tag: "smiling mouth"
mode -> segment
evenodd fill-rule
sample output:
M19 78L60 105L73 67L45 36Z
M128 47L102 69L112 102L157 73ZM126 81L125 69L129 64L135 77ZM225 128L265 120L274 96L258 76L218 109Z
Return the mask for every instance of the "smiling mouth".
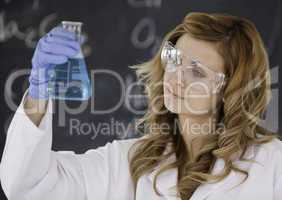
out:
M167 91L175 97L179 98L184 100L184 98L176 94L168 88L166 88Z

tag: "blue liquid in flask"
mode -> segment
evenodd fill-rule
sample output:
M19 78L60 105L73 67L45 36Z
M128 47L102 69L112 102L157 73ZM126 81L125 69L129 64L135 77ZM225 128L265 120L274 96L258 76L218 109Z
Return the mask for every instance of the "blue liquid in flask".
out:
M48 87L49 96L54 99L69 100L77 100L79 101L88 100L92 94L91 84L89 78L87 71L87 68L81 48L78 54L71 58L69 58L67 62L62 64L56 65L49 69L48 74L49 78ZM62 23L63 27L69 29L67 30L74 31L77 35L79 40L81 29L82 22L77 22L63 21Z

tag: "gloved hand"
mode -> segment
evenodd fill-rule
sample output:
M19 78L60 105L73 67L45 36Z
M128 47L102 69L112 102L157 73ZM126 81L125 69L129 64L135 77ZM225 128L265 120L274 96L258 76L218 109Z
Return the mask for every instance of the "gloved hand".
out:
M69 57L72 57L78 53L80 48L80 44L84 41L82 40L77 41L75 33L69 31L61 27L55 27L51 31L41 38L37 44L34 54L32 58L32 68L31 73L29 77L29 88L28 95L35 99L48 99L49 97L47 89L49 77L47 73L49 68L55 67L55 65L65 63Z

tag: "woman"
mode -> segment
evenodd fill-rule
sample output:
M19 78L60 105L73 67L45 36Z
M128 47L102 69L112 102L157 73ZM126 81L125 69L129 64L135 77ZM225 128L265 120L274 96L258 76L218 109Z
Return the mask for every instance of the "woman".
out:
M89 150L83 154L76 154L68 152L51 151L52 137L52 104L46 92L46 80L37 73L40 69L45 70L52 64L64 63L68 56L75 54L77 45L72 39L72 35L63 30L54 29L40 41L34 55L29 90L25 94L9 128L1 165L1 184L9 199L25 199L32 200L39 199L68 200L99 199L141 200L146 199L190 199L195 200L206 199L210 200L221 199L282 199L282 144L277 135L262 128L258 123L270 99L270 83L268 59L262 40L253 23L243 18L223 14L189 13L177 27L166 35L157 54L150 61L131 67L137 70L137 76L145 82L149 105L148 111L138 124L137 130L145 135L140 138L114 141L96 149ZM34 108L40 108L34 113L28 111ZM157 125L157 129L151 129Z

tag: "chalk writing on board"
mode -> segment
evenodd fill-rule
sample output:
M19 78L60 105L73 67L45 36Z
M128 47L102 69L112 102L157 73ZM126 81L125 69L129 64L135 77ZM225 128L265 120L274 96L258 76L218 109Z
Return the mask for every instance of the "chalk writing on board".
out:
M131 37L131 41L135 48L141 49L145 49L152 45L155 39L156 31L156 26L153 20L149 18L143 18L137 23L132 32ZM144 29L147 29L147 32L146 39L141 41L140 39L140 35Z
M38 27L28 27L24 30L20 30L19 22L12 20L8 22L5 22L5 15L6 15L5 11L1 11L3 12L0 12L0 43L1 43L5 42L14 37L25 42L25 45L29 48L35 48L38 37L43 36L48 31L49 27L49 25L53 23L56 19L57 18L57 14L56 13L52 13L44 17L41 21Z
M33 10L38 10L40 5L40 0L33 0L32 7ZM8 4L11 3L12 0L4 0L4 3Z
M40 5L40 0L34 0L32 6L33 11L34 10L38 10Z
M5 21L6 15L5 11L1 11L3 12L0 12L0 43L3 43L9 40L9 39L16 38L23 41L27 48L35 48L37 43L38 39L39 38L46 34L54 25L58 18L57 13L52 13L44 17L40 22L38 26L34 27L30 26L31 27L27 27L23 30L20 29L20 23L14 20L9 21L7 22ZM87 44L88 38L89 38L87 33L83 32L83 36L85 36L85 42L82 49L84 56L87 57L92 53L92 47Z
M161 37L157 36L157 29L156 24L154 19L148 16L143 16L136 24L132 31L131 36L131 42L134 47L138 49L148 49L150 46L150 54L153 55L157 52L161 43ZM128 0L128 4L133 7L137 8L141 8L143 7L147 8L149 7L150 9L154 7L160 8L162 4L162 0ZM141 36L145 31L145 34L146 32L145 39L141 40Z
M138 8L143 7L147 7L154 8L152 7L159 8L160 8L162 4L162 0L128 0L128 4L132 6L133 7Z

